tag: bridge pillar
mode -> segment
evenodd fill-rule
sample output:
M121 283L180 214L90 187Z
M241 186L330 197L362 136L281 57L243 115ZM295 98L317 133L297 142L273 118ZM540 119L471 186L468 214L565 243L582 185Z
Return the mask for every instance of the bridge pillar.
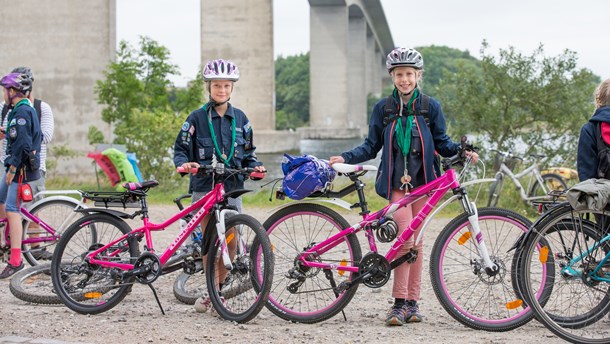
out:
M231 60L237 64L240 70L240 79L237 83L231 102L244 111L258 133L267 130L275 130L274 77L273 38L273 9L272 0L239 0L209 1L201 0L201 55L202 67L208 60L221 58Z
M361 131L360 136L366 135L368 125L367 120L367 95L368 95L366 82L367 70L366 62L367 44L367 24L363 14L359 7L352 4L349 8L349 16L348 25L349 31L347 52L348 94L348 107L346 127L350 129L358 129Z

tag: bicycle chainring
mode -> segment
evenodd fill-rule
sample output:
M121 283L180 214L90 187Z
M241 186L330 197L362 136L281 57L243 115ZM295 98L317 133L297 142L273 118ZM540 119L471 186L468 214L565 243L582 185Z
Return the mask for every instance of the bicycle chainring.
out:
M390 278L391 272L391 266L384 256L377 253L370 252L363 257L359 264L359 271L360 275L366 275L370 274L370 276L365 278L362 283L371 288L379 288L386 284Z
M134 270L138 269L143 268L141 272L137 274L135 278L139 283L146 284L151 284L162 274L161 263L158 257L154 254L150 252L144 252L137 260L134 266Z

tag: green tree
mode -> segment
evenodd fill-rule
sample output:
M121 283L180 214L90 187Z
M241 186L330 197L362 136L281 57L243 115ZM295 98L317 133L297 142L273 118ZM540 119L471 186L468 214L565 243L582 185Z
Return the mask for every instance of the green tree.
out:
M101 118L114 126L114 144L125 144L128 150L136 153L140 161L140 168L145 178L155 178L159 180L168 180L174 174L171 165L172 148L177 131L189 112L202 105L203 97L203 81L200 75L184 89L175 89L168 76L178 74L176 66L169 62L170 55L169 50L150 38L141 37L137 50L124 41L120 42L115 61L111 62L104 74L105 78L97 82L95 90L99 103L105 105ZM102 133L90 128L89 139L93 142L104 142Z
M461 68L456 72L445 72L439 82L438 89L448 92L438 93L447 117L453 120L449 129L452 136L470 133L478 134L493 148L517 151L517 147L524 147L526 151L521 153L545 153L550 159L561 157L573 162L580 127L588 118L593 110L591 95L599 78L586 69L576 69L577 57L575 52L567 50L555 57L545 57L542 44L528 57L511 47L505 50L501 49L497 58L487 52L488 45L484 40L481 51L480 71L473 64L458 63Z
M281 130L306 126L309 122L309 98L310 92L309 87L309 53L292 56L284 57L279 56L275 62L276 102L276 129Z

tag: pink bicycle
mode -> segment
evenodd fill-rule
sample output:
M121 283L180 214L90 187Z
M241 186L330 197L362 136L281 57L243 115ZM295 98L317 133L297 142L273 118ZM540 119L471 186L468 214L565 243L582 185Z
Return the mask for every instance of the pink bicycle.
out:
M254 177L252 168L230 169L219 164L214 166L202 166L196 173L201 176L211 175L217 183L212 190L198 201L180 211L169 219L159 224L149 222L145 191L159 184L155 181L149 181L138 184L131 183L130 190L123 193L85 193L85 197L104 204L122 204L126 207L134 205L141 209L130 215L113 209L99 208L86 209L90 214L77 221L68 228L57 245L53 258L51 270L54 288L66 306L80 314L97 314L111 309L123 300L136 282L147 285L151 288L159 306L164 313L152 284L160 275L178 270L184 267L183 261L167 264L185 241L207 215L212 215L203 233L203 253L208 258L205 270L208 293L215 309L225 319L238 322L247 322L256 316L265 304L271 286L274 261L269 240L261 224L251 216L240 214L228 202L229 197L237 197L250 190L236 190L225 193L222 180L240 175ZM161 231L193 211L198 211L163 252L158 254L153 243L152 232ZM144 226L132 230L123 219L142 216ZM145 241L142 254L139 245L141 240Z
M273 313L286 320L305 323L314 323L328 319L343 311L355 294L360 283L372 288L380 288L388 282L392 270L401 264L414 262L419 252L412 250L403 256L397 257L400 248L423 222L422 236L426 229L426 219L447 192L453 191L452 200L458 199L464 211L450 222L435 240L430 259L430 274L434 290L441 304L455 319L472 328L494 331L504 331L516 328L533 318L533 313L517 299L512 280L512 244L527 230L531 222L518 214L504 209L489 208L477 209L475 204L470 202L464 187L460 185L453 165L465 165L465 172L470 162L462 153L466 149L473 149L463 139L461 153L442 162L446 173L437 179L413 190L403 198L374 213L369 212L363 190L365 184L358 178L377 167L364 165L333 164L334 168L353 182L342 190L318 192L313 199L292 203L276 211L264 224L274 249L275 260L275 274L267 306ZM397 210L424 197L430 197L421 212L400 236L392 215ZM328 202L348 208L360 208L363 220L351 227L342 216L318 202ZM356 236L358 232L365 232L370 252L362 256L360 245ZM352 206L339 198L357 190L360 201ZM381 243L393 243L384 256L379 254L375 238Z

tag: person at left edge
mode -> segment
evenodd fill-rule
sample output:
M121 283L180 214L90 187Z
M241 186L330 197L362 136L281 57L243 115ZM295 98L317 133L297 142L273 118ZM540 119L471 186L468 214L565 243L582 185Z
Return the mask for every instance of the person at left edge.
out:
M11 246L10 257L6 267L0 274L0 279L8 278L24 267L21 256L22 224L19 210L21 205L18 196L18 183L20 176L23 183L38 180L40 176L40 154L42 138L40 124L36 112L28 98L32 88L32 80L27 73L9 73L0 80L0 84L4 89L4 102L12 108L8 116L6 132L7 142L6 157L4 162L5 168L4 178L0 181L0 217L7 218L10 228L10 242Z

